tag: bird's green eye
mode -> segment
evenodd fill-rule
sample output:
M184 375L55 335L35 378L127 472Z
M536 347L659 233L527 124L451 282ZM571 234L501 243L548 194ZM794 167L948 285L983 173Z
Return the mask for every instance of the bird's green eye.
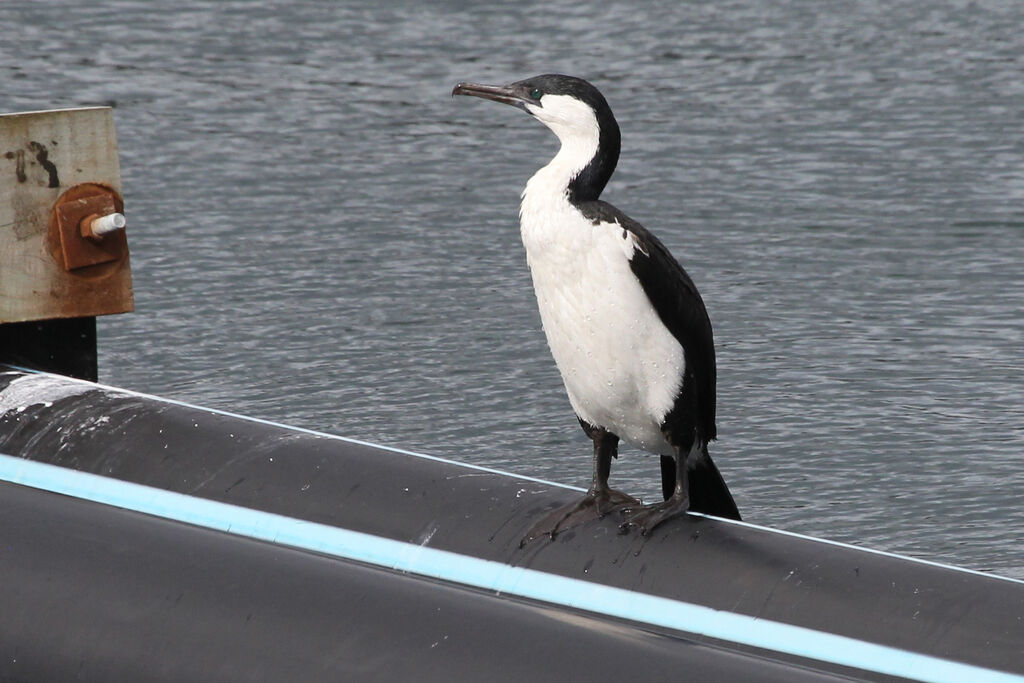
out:
M535 100L540 100L542 96L542 92L539 89L535 88L530 91L530 97Z

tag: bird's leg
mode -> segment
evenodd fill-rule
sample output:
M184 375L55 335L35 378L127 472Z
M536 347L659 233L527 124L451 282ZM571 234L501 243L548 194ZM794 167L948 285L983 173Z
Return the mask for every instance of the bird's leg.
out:
M641 535L647 536L656 526L669 519L686 513L690 506L688 479L687 457L694 457L695 451L699 451L700 447L699 439L695 438L692 446L687 452L674 445L676 465L675 485L673 491L663 502L631 509L624 510L626 517L625 521L620 525L620 530L625 531L631 526L639 527Z
M594 444L593 467L593 476L592 483L582 502L592 499L599 518L602 518L609 513L640 504L638 500L626 494L611 488L608 483L612 459L617 457L618 437L602 428L590 428L585 424L584 429L593 440Z
M609 513L639 504L638 500L609 487L608 482L612 458L617 457L618 437L604 429L591 426L581 420L584 430L593 441L594 447L593 461L594 467L592 482L586 494L578 501L554 510L534 525L522 540L520 546L541 536L549 535L553 541L559 532L595 518L600 519Z

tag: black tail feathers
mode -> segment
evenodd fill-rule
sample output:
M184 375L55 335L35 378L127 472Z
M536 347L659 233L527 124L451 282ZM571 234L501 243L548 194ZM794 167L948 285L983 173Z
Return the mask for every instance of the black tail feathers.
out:
M740 520L741 517L731 494L721 474L711 458L706 445L698 451L694 449L687 458L688 491L690 502L689 510L729 519ZM676 460L670 456L661 456L663 494L666 499L674 492L676 477Z

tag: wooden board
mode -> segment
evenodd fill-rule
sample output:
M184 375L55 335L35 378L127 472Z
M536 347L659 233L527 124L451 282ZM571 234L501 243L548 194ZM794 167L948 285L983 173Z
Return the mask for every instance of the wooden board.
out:
M134 310L127 247L119 259L67 271L53 210L55 202L72 187L86 183L105 186L121 194L121 178L112 110L109 106L0 115L0 323L102 315Z

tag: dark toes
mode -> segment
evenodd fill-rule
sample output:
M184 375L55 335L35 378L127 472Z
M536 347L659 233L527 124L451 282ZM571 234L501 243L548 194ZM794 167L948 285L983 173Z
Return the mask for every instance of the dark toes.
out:
M647 536L660 524L672 518L685 514L689 507L689 498L676 498L672 497L663 502L647 506L631 511L627 511L627 518L620 526L620 530L632 526L639 527L639 531L642 536Z

